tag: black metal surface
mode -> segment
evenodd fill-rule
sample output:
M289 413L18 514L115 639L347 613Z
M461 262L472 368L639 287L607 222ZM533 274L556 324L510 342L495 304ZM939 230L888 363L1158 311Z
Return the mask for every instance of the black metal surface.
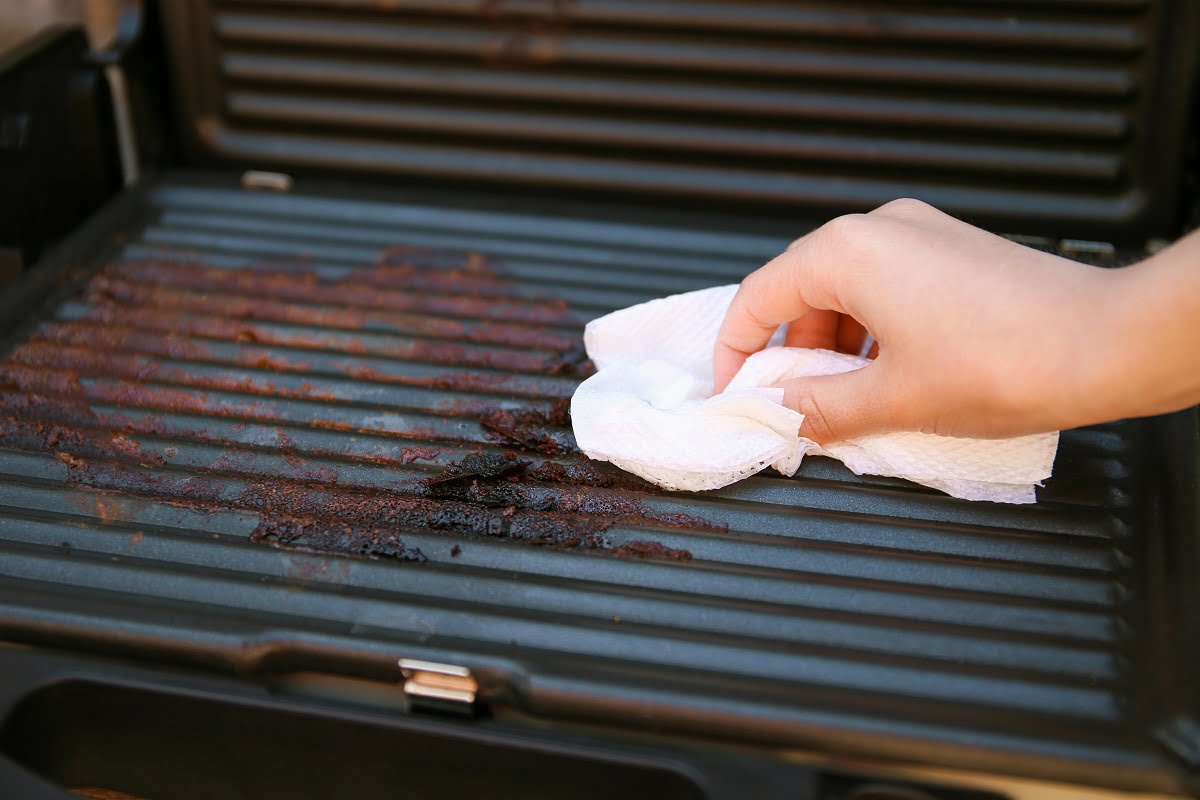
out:
M479 424L480 407L545 408L578 380L508 363L565 349L581 329L546 297L563 297L581 319L656 295L733 280L780 248L787 239L517 211L350 199L332 188L286 195L248 193L200 179L167 181L123 199L76 239L57 265L110 263L106 279L23 326L0 369L6 449L0 450L0 630L5 638L183 661L251 673L318 669L370 677L393 676L400 655L467 664L481 672L485 701L551 718L592 719L735 739L1145 789L1178 789L1182 777L1154 732L1173 715L1190 718L1179 697L1195 686L1163 627L1185 644L1195 618L1165 619L1151 608L1168 586L1162 543L1185 541L1171 502L1195 502L1191 439L1165 464L1148 439L1194 428L1194 419L1126 423L1065 433L1054 477L1031 508L966 503L896 480L856 477L831 461L811 458L795 480L760 476L703 496L567 485L526 473L514 511L524 525L600 519L604 548L546 549L491 534L504 509L481 505L482 522L412 528L411 516L389 517L430 476L470 453L511 450ZM250 541L255 531L306 517L397 533L429 561L402 563L280 550ZM364 273L382 249L397 243L494 254L506 279L437 284L438 259L418 275ZM619 558L605 551L639 540L687 551L692 560ZM520 452L532 465L581 466L566 429L549 428L560 453ZM461 340L479 335L526 338L522 348Z
M1138 243L1174 233L1181 220L1183 125L1194 94L1200 10L1187 0L1039 3L1012 0L981 3L711 2L442 0L390 3L371 0L192 0L164 5L183 130L194 157L363 174L508 184L576 194L619 193L665 203L735 203L781 217L865 209L902 196L915 196L995 229Z
M11 248L25 267L34 263L47 246L69 232L118 191L120 180L108 86L100 68L87 61L88 45L82 29L54 25L0 56L0 248Z

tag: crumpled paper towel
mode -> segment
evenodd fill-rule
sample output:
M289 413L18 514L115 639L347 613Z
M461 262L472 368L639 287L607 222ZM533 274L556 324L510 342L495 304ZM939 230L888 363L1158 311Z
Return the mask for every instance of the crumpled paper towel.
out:
M804 416L782 405L784 391L770 386L786 379L846 372L866 365L866 359L824 350L781 347L782 328L765 350L750 357L723 394L713 395L712 355L720 325L738 287L724 286L658 299L612 313L587 324L584 337L587 352L599 370L579 386L570 404L574 433L580 448L592 459L607 461L667 489L691 491L717 489L771 467L788 476L794 475L806 454L826 455L840 460L855 473L901 477L965 499L1020 503L1035 502L1035 486L1051 474L1059 436L1055 433L992 440L956 438L913 432L872 435L820 446L797 435Z

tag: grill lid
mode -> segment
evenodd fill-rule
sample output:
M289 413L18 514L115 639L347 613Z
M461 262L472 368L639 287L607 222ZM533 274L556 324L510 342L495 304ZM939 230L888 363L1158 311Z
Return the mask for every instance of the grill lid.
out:
M1166 474L1190 486L1196 423L1184 441L1166 419L1065 432L1055 475L1032 508L967 503L899 481L855 476L828 459L808 459L796 480L763 475L705 495L663 493L579 456L555 404L575 386L581 321L650 296L735 279L785 243L784 239L515 211L348 199L329 189L285 195L240 192L224 182L169 181L121 200L71 245L101 270L25 328L0 366L0 626L6 638L217 665L245 673L322 670L396 680L399 657L470 668L483 704L738 739L1143 788L1177 787L1172 761L1154 740L1155 726L1182 709L1166 676L1185 661L1162 627L1186 640L1190 626L1149 611L1169 582L1158 549L1191 519L1168 514ZM1170 465L1146 453L1157 430L1181 449Z
M817 219L911 195L998 230L1136 243L1177 232L1184 138L1194 91L1200 10L1187 0L1098 0L1094 2L837 2L581 0L574 2L443 0L391 3L368 0L190 0L163 5L175 82L193 158L346 173L507 184L588 195L608 192L673 205L728 203L784 218L804 212Z

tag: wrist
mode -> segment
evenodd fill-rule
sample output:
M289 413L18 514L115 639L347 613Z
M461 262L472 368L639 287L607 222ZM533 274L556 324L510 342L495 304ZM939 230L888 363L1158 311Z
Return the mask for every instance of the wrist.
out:
M1082 424L1163 413L1183 408L1200 401L1200 362L1194 353L1194 326L1200 318L1200 284L1196 270L1176 259L1155 257L1126 268L1104 271L1098 302L1097 346L1084 356L1094 365L1090 394L1094 399L1088 407L1091 418Z
M1128 302L1132 282L1124 270L1104 269L1071 264L1075 274L1058 299L1060 304L1052 313L1058 320L1058 336L1051 338L1049 351L1057 355L1058 383L1048 381L1047 387L1057 386L1051 407L1059 418L1055 427L1066 429L1109 421L1127 416L1129 399L1126 395L1130 365L1137 361L1127 332L1141 324L1135 313L1140 304Z

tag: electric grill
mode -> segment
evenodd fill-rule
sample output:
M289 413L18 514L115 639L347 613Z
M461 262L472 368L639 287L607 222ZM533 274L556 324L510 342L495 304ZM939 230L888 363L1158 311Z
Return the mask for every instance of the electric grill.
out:
M57 786L149 798L543 796L954 798L1191 795L1200 785L1196 495L1197 420L1194 411L1065 432L1054 475L1031 507L966 503L899 480L855 476L828 459L810 458L793 480L762 475L705 495L665 493L579 455L561 406L588 368L577 345L587 319L655 296L736 281L824 217L914 195L981 224L1094 263L1121 264L1183 231L1192 200L1186 172L1200 14L1193 3L1145 0L845 3L192 0L161 5L158 20L112 53L80 57L80 70L124 68L133 107L118 111L130 185L57 245L0 302L0 633L0 779L10 797L67 797ZM153 92L161 69L171 74L165 100Z

